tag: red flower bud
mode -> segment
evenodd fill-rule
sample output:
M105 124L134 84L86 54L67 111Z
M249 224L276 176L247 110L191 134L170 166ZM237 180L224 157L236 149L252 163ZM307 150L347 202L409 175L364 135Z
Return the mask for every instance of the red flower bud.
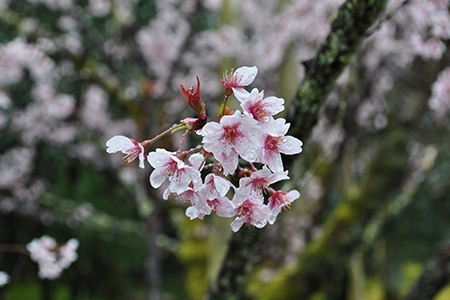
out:
M205 105L202 99L200 92L200 81L198 76L196 76L197 82L198 82L197 89L198 90L194 91L194 87L192 87L186 90L183 85L180 85L183 93L187 99L191 108L197 113L200 119L205 120L206 116Z

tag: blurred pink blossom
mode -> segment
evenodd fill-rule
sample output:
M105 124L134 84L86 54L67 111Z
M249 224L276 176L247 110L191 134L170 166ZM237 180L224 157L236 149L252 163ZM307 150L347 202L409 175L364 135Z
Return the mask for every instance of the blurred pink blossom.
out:
M432 94L430 98L428 103L430 108L433 112L437 120L442 120L446 114L450 109L450 67L448 67L441 72L440 72L436 81L432 86Z

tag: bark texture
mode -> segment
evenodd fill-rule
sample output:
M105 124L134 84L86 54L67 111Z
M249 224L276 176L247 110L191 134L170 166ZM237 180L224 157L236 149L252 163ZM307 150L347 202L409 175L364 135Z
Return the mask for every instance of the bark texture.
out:
M446 285L448 284L450 277L450 242L447 242L440 250L425 266L420 276L414 284L404 300L424 300L433 299L436 294Z

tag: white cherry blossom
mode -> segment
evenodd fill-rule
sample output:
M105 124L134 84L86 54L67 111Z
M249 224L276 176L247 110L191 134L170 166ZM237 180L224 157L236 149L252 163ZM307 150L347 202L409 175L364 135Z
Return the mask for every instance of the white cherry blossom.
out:
M250 85L254 80L258 72L257 66L250 67L244 66L237 69L231 73L226 72L223 77L222 84L226 89L225 93L231 96L231 91L238 100L245 99L250 93L244 89L244 87Z
M250 188L250 194L255 192L261 196L264 190L265 190L272 184L279 181L289 179L288 175L287 177L288 172L286 170L285 172L273 173L265 166L260 170L253 172L250 177L244 177L240 179L239 184L241 188Z
M276 218L282 209L288 209L292 203L294 201L300 197L300 193L295 190L289 191L291 192L276 191L269 197L268 201L268 205L272 213L268 223L272 224L275 222Z
M242 109L243 109L244 113L251 115L259 123L263 123L273 119L272 116L284 110L284 99L272 96L264 98L264 91L259 92L255 87L248 96L244 99L240 100Z
M271 210L262 202L264 201L263 196L251 195L248 193L248 189L241 189L236 192L233 198L234 205L236 206L236 218L230 225L232 230L236 232L245 224L254 226L258 228L262 228L267 224L268 220L271 216Z
M259 161L265 164L274 172L282 172L284 168L282 163L281 154L291 155L301 153L303 143L298 139L294 137L284 135L287 133L290 124L285 124L285 119L280 118L273 121L269 122L267 126L264 126L265 133L262 138L262 146L260 154Z
M144 148L142 144L130 138L120 135L116 135L108 140L106 143L107 149L105 150L109 153L115 153L119 151L127 155L123 159L128 163L134 160L139 156L139 167L143 169L145 168L144 162L145 158L144 157Z
M167 179L170 183L167 191L173 193L180 194L185 191L191 183L195 185L201 183L200 171L188 165L178 158L174 152L170 152L164 149L157 148L156 151L148 153L147 160L154 169L150 176L150 182L153 187L156 188L160 187L162 183ZM169 196L166 192L164 196Z
M260 146L257 143L260 131L256 121L252 118L248 116L244 116L237 110L233 115L221 117L220 123L214 122L207 123L200 132L203 137L203 146L205 150L214 154L215 159L221 163L224 170L224 175L232 174L238 166L238 156L250 162L256 161L258 151Z

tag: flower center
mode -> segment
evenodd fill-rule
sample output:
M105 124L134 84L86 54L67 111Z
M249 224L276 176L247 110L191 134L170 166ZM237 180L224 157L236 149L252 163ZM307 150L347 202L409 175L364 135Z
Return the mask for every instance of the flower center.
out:
M169 177L173 176L175 173L179 171L177 167L177 162L171 159L170 162L167 163L166 168L166 175Z
M254 204L248 199L247 198L237 209L237 216L240 217L245 218L248 223L252 220L253 208Z
M234 145L244 136L240 130L239 132L238 125L234 125L232 126L224 126L224 132L222 136L222 140L223 140L230 145Z
M263 105L262 104L258 102L250 107L250 109L249 109L252 115L255 120L262 121L266 115L266 112Z
M217 206L219 205L219 201L216 199L212 199L214 200L207 200L207 204L211 207L211 209L215 211L217 210Z
M276 137L269 135L268 135L265 140L265 148L267 151L279 153L279 145L282 139L282 137Z

